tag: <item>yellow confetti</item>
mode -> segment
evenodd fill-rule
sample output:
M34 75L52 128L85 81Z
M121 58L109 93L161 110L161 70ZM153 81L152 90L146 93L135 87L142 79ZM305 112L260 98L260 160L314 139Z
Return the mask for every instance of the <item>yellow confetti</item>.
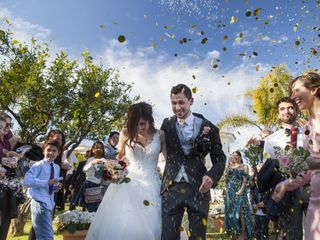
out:
M234 24L235 22L235 18L236 17L232 16L230 22L230 24Z
M221 227L219 231L220 234L224 233L223 232L223 228Z
M202 218L202 224L205 226L207 226L207 220L204 218Z
M195 88L192 88L192 91L195 95L198 91L198 88L197 87L193 87Z
M241 39L241 37L238 37L234 40L236 41L240 41Z
M191 233L189 229L188 228L187 233L188 237L192 236L191 235Z
M95 95L96 99L97 98L100 96L100 92L96 92Z
M260 66L258 65L256 65L256 71L258 72L260 70Z
M180 191L182 193L186 193L186 189L185 188L181 188Z
M179 228L181 233L182 231L183 233L184 229L181 225Z
M150 204L151 203L147 200L144 200L143 203L145 206L149 206Z
M169 182L169 185L172 185L173 181L171 179Z

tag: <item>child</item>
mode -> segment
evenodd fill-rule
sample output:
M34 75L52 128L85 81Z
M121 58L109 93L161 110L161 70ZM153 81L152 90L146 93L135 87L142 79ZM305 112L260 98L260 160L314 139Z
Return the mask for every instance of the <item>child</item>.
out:
M56 164L54 162L59 155L61 142L57 140L49 140L44 143L43 148L44 159L34 164L26 174L24 180L24 185L28 187L28 195L32 198L31 205L31 213L32 225L34 229L36 236L36 240L44 240L53 239L52 216L54 205L55 205L53 192L61 189L62 185L59 181L60 171L60 167Z
M101 185L102 183L103 171L103 167L101 163L107 160L103 156L105 155L103 142L97 140L93 145L91 149L91 157L87 159L86 164L83 168L83 171L86 173L85 192L84 194L85 196L86 207L89 212L96 212L101 201L103 196L103 189Z

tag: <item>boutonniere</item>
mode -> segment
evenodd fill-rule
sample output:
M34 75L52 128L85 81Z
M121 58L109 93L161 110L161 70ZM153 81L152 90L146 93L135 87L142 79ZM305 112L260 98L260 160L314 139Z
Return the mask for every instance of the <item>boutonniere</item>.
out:
M212 129L208 126L204 126L203 130L201 134L201 136L204 135L208 134L211 130Z

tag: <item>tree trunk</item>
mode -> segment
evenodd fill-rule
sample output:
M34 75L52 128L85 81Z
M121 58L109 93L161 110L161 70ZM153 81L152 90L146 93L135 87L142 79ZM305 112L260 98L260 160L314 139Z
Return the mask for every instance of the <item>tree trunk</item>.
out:
M31 203L31 199L27 199L27 201L18 208L18 217L14 219L13 218L11 222L10 231L11 235L16 236L20 236L24 234L24 227L26 223L27 219L29 215Z

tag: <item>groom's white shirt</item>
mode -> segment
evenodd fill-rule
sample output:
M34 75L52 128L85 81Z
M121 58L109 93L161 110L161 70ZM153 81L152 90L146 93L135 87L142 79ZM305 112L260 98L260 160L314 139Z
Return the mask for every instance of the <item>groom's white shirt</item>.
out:
M184 124L183 126L179 126L179 119L177 119L177 128L178 132L180 130L183 137L187 139L191 139L193 137L194 129L194 122L195 118L193 114L192 113L184 120ZM175 179L173 180L176 182L180 182L183 177L186 181L187 182L189 182L189 180L185 170L185 166L183 165L182 164L177 175ZM183 149L186 154L185 150L186 151L188 150L184 149Z

